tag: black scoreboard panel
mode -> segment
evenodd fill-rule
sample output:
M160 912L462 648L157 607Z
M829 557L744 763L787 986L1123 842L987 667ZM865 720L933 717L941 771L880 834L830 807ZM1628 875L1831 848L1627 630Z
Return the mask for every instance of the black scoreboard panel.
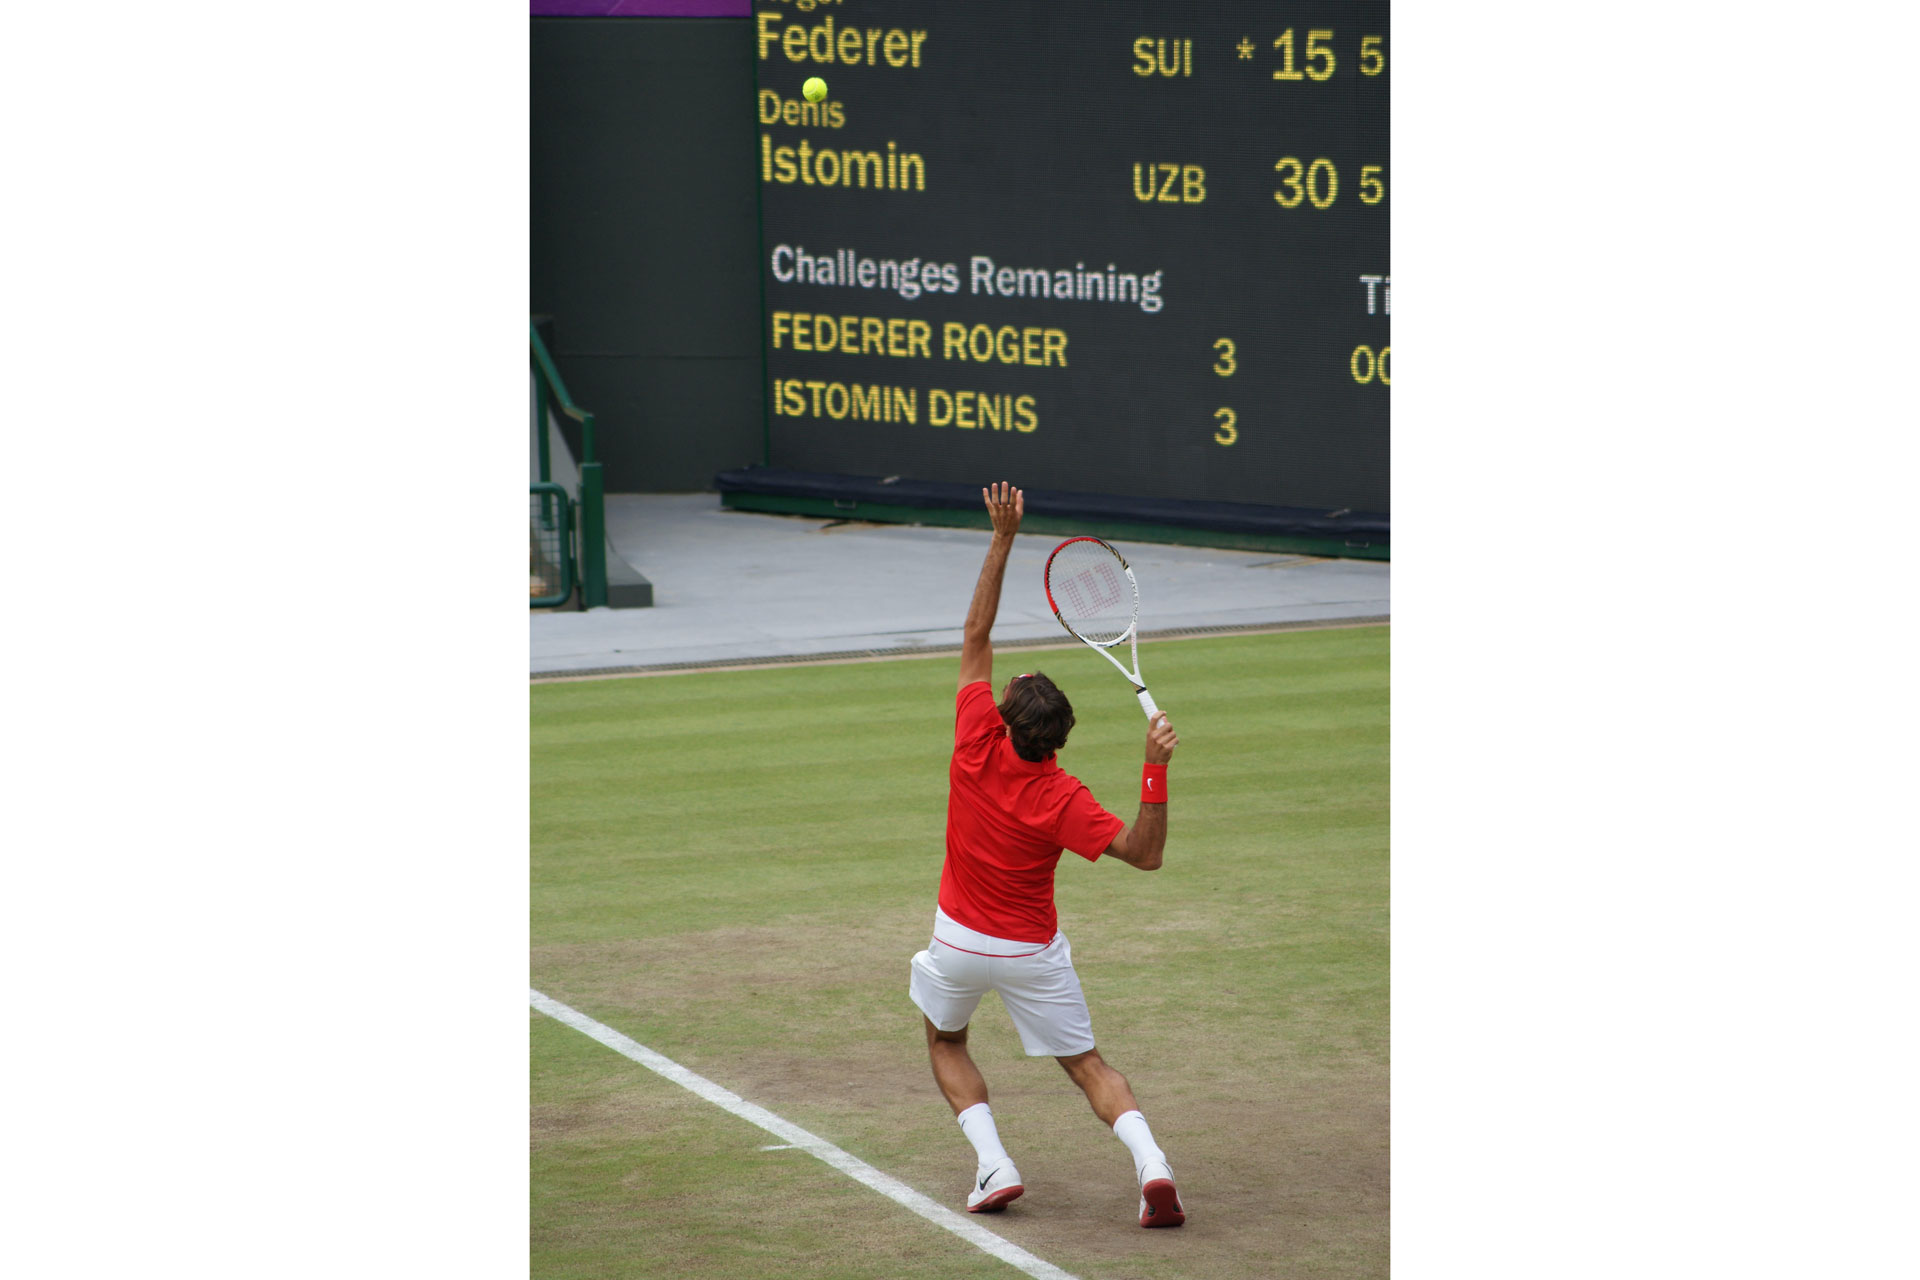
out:
M754 12L771 466L796 470L980 484L1004 477L1029 488L1389 513L1390 280L1388 110L1392 52L1386 3L1118 3L1113 0L759 1ZM814 75L829 85L825 103L805 103L801 86Z

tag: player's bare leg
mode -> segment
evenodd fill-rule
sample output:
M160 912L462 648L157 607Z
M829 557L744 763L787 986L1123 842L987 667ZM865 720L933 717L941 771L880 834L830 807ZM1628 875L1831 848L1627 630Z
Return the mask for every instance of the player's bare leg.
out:
M951 1032L941 1031L923 1016L933 1073L939 1087L957 1116L970 1107L988 1102L988 1090L984 1078L971 1058L967 1046L968 1027Z
M1056 1059L1071 1079L1085 1093L1097 1116L1110 1127L1126 1112L1139 1110L1138 1105L1125 1076L1105 1062L1095 1048L1081 1054Z
M1057 1059L1074 1083L1082 1089L1096 1114L1130 1150L1141 1189L1140 1225L1153 1227L1182 1225L1185 1216L1166 1157L1154 1140L1125 1076L1105 1062L1096 1049Z
M934 1077L964 1133L977 1151L977 1166L973 1185L968 1195L969 1212L996 1212L1024 1193L1020 1176L999 1138L988 1100L987 1085L966 1047L968 1028L950 1032L939 1030L923 1014Z

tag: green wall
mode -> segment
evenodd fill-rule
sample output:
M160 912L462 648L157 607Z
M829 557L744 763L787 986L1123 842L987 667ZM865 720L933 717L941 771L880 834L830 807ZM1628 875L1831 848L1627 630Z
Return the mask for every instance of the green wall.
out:
M752 50L749 23L739 19L535 19L531 20L530 311L552 316L553 356L576 402L595 413L608 492L709 490L716 471L762 461L764 376L759 327L759 249Z

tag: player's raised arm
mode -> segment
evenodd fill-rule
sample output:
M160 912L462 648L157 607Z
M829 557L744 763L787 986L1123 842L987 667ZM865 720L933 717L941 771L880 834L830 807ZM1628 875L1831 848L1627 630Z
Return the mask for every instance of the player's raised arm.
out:
M976 587L964 627L959 688L978 680L992 680L991 631L997 612L1007 560L1024 511L1023 492L1004 481L983 489L983 499L993 525L993 536Z
M1156 870L1162 865L1167 832L1167 791L1166 768L1178 740L1165 713L1161 711L1149 726L1146 743L1140 808L1136 820L1116 837L1106 852L1142 870Z

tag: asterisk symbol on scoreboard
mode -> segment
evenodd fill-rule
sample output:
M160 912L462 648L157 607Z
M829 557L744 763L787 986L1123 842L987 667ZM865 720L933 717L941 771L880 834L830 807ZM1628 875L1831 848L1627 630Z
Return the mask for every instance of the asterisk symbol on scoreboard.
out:
M1235 46L1238 52L1239 58L1243 60L1251 60L1255 48L1248 38L1243 36L1242 40Z

